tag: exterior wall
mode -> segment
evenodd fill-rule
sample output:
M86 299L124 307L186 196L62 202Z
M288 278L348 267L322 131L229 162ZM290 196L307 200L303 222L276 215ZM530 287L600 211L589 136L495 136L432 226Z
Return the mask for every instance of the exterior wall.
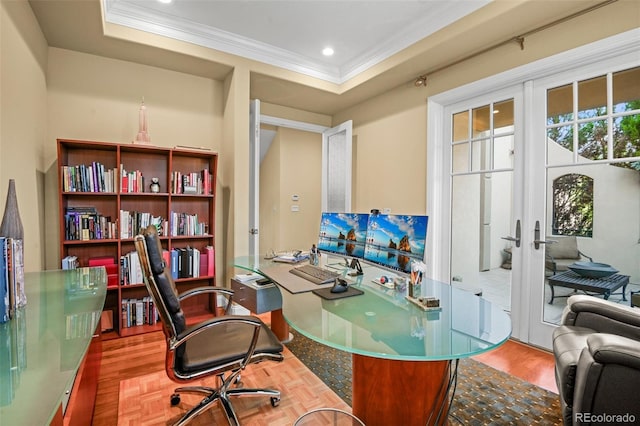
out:
M147 107L149 131L153 145L168 147L179 145L202 147L220 152L222 144L222 112L223 87L221 82L167 70L50 47L49 52L47 109L48 113L47 134L44 144L44 161L46 173L46 204L47 254L46 265L48 269L59 268L59 255L56 138L64 138L112 142L131 143L138 130L138 113L143 96ZM216 231L220 229L220 216L217 215ZM224 252L218 249L217 256Z
M24 230L25 270L28 272L42 269L44 262L45 211L44 207L45 195L43 191L45 169L41 160L47 120L46 85L47 44L30 7L26 1L4 1L0 2L0 185L0 216L4 211L9 178L15 180L19 208Z

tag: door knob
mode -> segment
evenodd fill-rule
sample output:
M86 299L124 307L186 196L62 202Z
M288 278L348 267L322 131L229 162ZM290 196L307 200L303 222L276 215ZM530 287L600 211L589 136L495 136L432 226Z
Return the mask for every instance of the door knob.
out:
M546 241L540 239L540 222L536 221L534 232L534 241L533 241L535 249L539 249L540 248L540 244L549 244L557 242L558 241L552 240Z
M516 225L516 236L514 237L510 236L502 237L500 238L510 241L515 242L516 246L516 247L520 247L521 239L521 235L520 220L517 220Z

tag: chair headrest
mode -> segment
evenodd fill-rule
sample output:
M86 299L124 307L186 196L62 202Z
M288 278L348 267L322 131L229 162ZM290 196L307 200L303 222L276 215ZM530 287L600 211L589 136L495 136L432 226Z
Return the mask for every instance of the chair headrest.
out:
M145 229L143 233L146 243L150 266L153 274L161 274L164 270L166 265L162 254L163 254L162 246L160 240L156 227L154 225L150 225Z

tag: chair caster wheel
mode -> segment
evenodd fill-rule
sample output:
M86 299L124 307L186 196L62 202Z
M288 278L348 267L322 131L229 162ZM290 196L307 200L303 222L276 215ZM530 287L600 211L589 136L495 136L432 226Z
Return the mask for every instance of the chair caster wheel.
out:
M272 407L277 407L280 403L280 397L271 397L271 403Z
M171 395L170 400L171 406L175 406L179 404L181 400L180 395L176 393L175 393Z

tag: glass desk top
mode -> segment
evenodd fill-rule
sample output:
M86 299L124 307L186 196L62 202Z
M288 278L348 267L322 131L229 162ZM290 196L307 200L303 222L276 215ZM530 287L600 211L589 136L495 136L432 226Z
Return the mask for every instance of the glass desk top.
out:
M0 425L49 425L61 404L65 404L73 385L76 373L86 353L99 321L105 298L107 277L104 267L25 273L26 306L18 310L15 318L6 323L0 324Z
M511 321L509 315L500 308L470 292L453 287L445 283L426 279L416 290L416 297L435 297L440 299L440 310L426 312L406 299L405 293L380 284L380 277L394 275L391 271L366 264L362 265L364 274L360 276L347 276L350 271L341 259L323 257L328 267L339 272L365 294L334 300L326 300L311 292L293 294L281 288L283 303L283 315L291 327L305 336L331 347L356 354L387 359L420 361L457 359L479 354L498 347L511 336ZM274 263L261 257L238 257L234 263L235 267L267 276Z

